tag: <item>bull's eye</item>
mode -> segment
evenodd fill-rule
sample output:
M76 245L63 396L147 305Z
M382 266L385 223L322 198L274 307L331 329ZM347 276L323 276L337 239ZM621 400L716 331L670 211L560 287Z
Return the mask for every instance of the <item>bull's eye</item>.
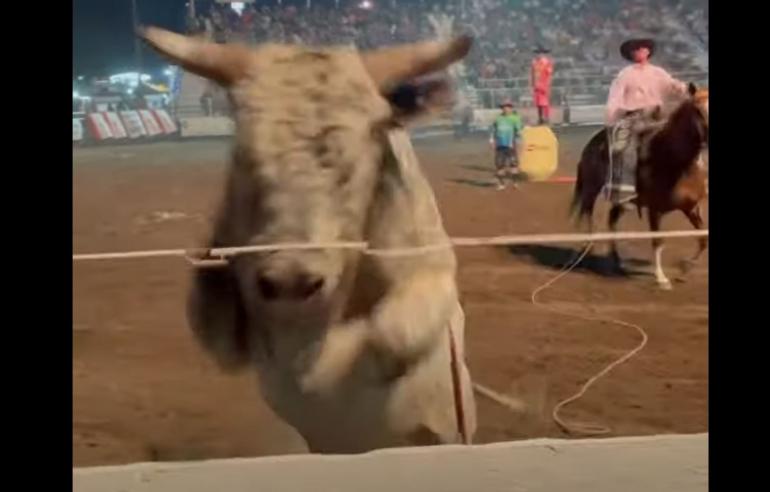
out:
M279 288L273 281L266 277L260 276L257 280L257 286L261 296L266 300L272 300L276 299L279 295Z
M320 291L324 284L324 278L317 278L315 279L309 279L308 283L304 284L300 283L298 286L299 294L301 298L307 298Z

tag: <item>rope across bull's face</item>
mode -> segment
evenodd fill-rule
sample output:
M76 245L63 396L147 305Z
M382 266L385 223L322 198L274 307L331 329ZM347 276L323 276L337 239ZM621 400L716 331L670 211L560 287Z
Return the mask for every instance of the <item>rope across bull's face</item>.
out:
M235 145L232 165L211 245L215 247L251 244L352 241L362 240L382 167L383 156L388 150L387 129L430 109L431 105L448 101L445 82L409 82L442 69L466 55L472 42L465 37L442 43L430 42L360 53L349 49L313 49L293 46L267 45L252 49L243 46L214 44L149 27L141 33L146 42L188 70L217 82L227 88L235 118ZM329 307L326 301L335 292L355 254L349 251L327 250L323 251L287 251L243 256L232 260L229 268L237 279L241 295L252 305L284 306L291 311L300 300L303 309L319 309L318 316Z

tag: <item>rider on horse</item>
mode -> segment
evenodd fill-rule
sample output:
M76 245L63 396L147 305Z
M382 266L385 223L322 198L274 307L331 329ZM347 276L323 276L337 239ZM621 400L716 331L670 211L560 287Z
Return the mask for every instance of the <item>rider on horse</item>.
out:
M628 203L636 197L636 169L640 128L653 110L661 107L669 94L684 94L687 89L686 84L673 78L670 74L660 67L648 63L655 50L655 42L649 39L632 39L623 43L620 48L621 56L634 64L621 70L612 83L609 93L606 115L610 138L611 166L608 188L610 200L616 204Z

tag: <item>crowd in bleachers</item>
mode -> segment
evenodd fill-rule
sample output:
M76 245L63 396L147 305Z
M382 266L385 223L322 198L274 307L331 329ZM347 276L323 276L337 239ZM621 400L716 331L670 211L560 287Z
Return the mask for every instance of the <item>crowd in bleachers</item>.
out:
M199 2L198 16L188 18L188 29L205 35L219 42L234 40L256 43L270 41L286 43L319 44L353 44L363 49L391 44L436 38L435 20L444 16L453 17L453 31L474 34L478 44L466 60L467 72L472 81L526 76L531 61L533 48L539 44L551 49L553 57L576 65L610 68L621 64L617 46L625 39L634 36L650 36L660 41L657 62L674 71L703 70L703 57L698 58L697 53L708 53L708 0L396 0L324 0L308 3L304 0L285 0L281 2L249 4L239 13L224 4Z

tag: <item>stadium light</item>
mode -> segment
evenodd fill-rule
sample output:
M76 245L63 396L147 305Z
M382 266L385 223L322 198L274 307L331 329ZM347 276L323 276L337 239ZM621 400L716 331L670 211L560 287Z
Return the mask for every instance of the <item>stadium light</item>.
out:
M80 96L78 91L73 91L73 99L79 98Z
M364 0L360 3L359 7L362 9L364 9L368 10L373 8L373 5L371 1L369 0Z

